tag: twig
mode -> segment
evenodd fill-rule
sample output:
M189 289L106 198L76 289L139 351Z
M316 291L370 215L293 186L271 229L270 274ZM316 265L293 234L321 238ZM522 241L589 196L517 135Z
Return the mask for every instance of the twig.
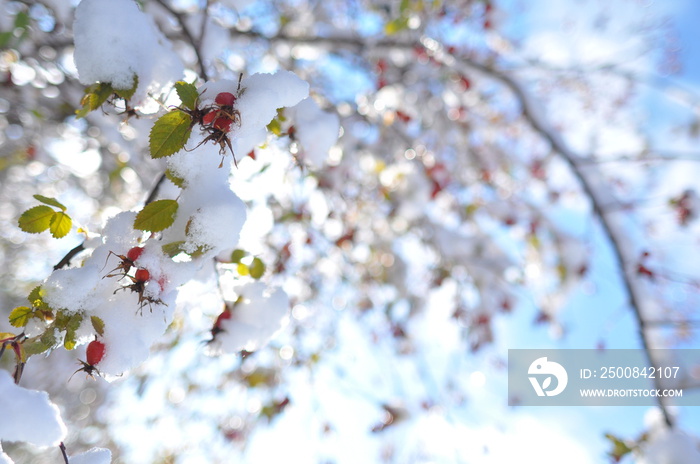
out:
M69 459L67 453L66 448L63 442L62 441L59 445L65 464L69 464Z
M71 249L53 268L53 271L58 270L69 265L73 257L85 250L84 242ZM145 202L145 206L146 205L152 202L156 197L160 187L164 181L167 177L164 172L158 180L150 192Z
M144 205L147 205L154 201L159 191L160 187L167 177L165 173L166 172L163 172L151 190L146 200L145 201Z
M13 377L15 384L19 384L20 381L24 370L25 364L25 362L24 362L19 361L15 366L15 370L13 376Z
M580 158L568 147L559 134L550 128L542 119L529 96L524 89L515 79L491 66L480 63L468 58L462 60L468 66L484 73L499 81L509 88L521 105L523 115L534 130L542 136L569 166L573 174L578 180L585 194L589 198L594 214L598 218L604 233L611 246L614 260L620 272L624 289L638 326L641 343L650 364L654 365L650 349L650 344L646 332L646 323L641 312L641 301L634 288L632 278L627 270L622 244L626 237L619 235L607 217L601 203L596 194L593 183L583 171L579 163ZM656 397L666 423L670 427L674 424L662 397ZM653 380L656 387L661 387L659 378Z
M62 268L69 265L72 258L76 255L85 250L84 246L84 242L71 249L53 268L54 271Z
M203 80L208 80L208 78L203 57L201 53L199 45L186 24L185 19L181 14L174 10L163 0L155 0L155 2L176 18L185 36L192 46L197 57L197 62L199 66L199 71Z
M598 218L604 234L611 246L614 260L620 272L624 289L638 326L641 343L649 361L653 365L650 344L645 330L646 324L641 312L641 301L634 288L631 276L627 269L622 247L626 237L619 235L606 215L601 203L597 196L593 182L583 171L583 159L572 151L557 132L550 128L538 111L537 107L526 91L513 77L491 65L480 62L468 56L450 54L445 51L438 41L425 37L421 41L389 38L372 42L360 37L328 37L292 36L283 33L272 37L266 37L254 31L235 31L235 34L248 36L273 41L290 41L296 43L311 43L317 45L347 46L375 50L386 48L395 48L409 50L419 47L427 52L438 62L447 67L461 63L467 67L482 73L500 82L508 88L521 105L523 116L533 129L550 144L552 148L564 160L580 183L584 193L590 200L594 215ZM656 397L667 425L672 426L673 421L662 397ZM655 386L659 386L659 379L655 379Z

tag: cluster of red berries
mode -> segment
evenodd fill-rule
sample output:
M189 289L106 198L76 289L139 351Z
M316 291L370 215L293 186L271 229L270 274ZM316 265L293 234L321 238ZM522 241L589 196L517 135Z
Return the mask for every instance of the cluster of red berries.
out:
M227 92L221 92L216 96L215 101L216 106L210 109L202 118L202 124L206 127L211 127L216 130L224 132L229 132L233 121L240 122L240 113L234 107L237 97L231 93Z
M203 130L207 134L204 140L197 145L197 147L210 141L212 141L220 146L220 153L223 157L227 146L234 157L234 163L236 163L235 155L228 135L233 124L241 125L241 116L239 111L235 107L236 102L240 93L240 77L236 96L229 92L221 92L216 95L214 104L201 108L198 107L192 110L185 108L178 108L192 117L192 124L199 124ZM223 158L222 161L219 167L223 167Z
M127 251L127 255L118 255L110 251L109 255L115 255L121 260L118 266L109 273L105 277L121 276L121 278L127 278L131 280L131 284L116 289L115 293L120 290L128 289L138 294L139 311L147 304L163 304L162 300L144 295L146 285L151 279L150 272L144 268L137 268L133 276L128 274L132 267L135 267L135 262L142 254L144 250L142 247L134 247ZM162 291L164 285L164 281L158 281ZM118 273L114 274L115 271L123 271Z

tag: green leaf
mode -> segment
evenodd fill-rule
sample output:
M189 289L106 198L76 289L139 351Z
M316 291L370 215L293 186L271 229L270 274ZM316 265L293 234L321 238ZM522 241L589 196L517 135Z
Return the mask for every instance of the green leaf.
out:
M56 214L54 210L48 206L41 205L29 209L21 215L18 222L21 229L26 232L31 233L40 233L49 228L51 224L52 217Z
M51 310L50 306L43 300L44 292L41 286L37 286L30 292L27 298L30 303L34 308L42 310Z
M7 31L0 33L0 48L4 48L9 44L13 37L13 32L11 31Z
M88 113L101 107L104 102L115 92L109 83L97 83L85 88L85 94L81 101L82 108L76 110L77 119L84 118Z
M29 307L21 306L13 309L9 317L9 321L12 326L17 327L22 327L26 326L28 322L33 316L33 309Z
M42 335L28 339L22 344L27 357L34 355L43 353L55 346L56 342L53 328L48 328Z
M197 101L199 97L198 91L194 84L192 84L182 81L177 81L174 85L176 91L183 105L187 108L194 111L197 107Z
M175 185L180 188L184 188L185 184L185 180L175 175L172 171L172 170L169 169L165 171L166 178L167 178Z
M60 330L65 330L69 321L71 316L68 314L62 311L58 311L54 323L55 328L59 329Z
M64 340L64 347L68 350L74 349L77 343L77 335L76 333L82 323L83 316L77 313L70 316L66 324L66 332Z
M231 262L234 263L239 263L243 257L245 257L247 253L243 250L241 249L237 249L232 252L231 257Z
M387 35L392 35L397 33L408 28L408 17L400 17L393 20L386 24L384 29Z
M114 88L114 93L125 100L130 100L133 96L138 86L138 75L134 74L132 87L127 89L120 89Z
M175 110L164 115L155 122L151 130L149 140L149 145L151 157L155 159L171 155L182 149L185 145L191 133L192 123L191 117L187 114L179 110Z
M237 267L237 271L239 275L244 276L246 276L250 274L250 270L248 266L243 263L238 263Z
M192 252L185 251L184 247L185 241L177 241L175 242L169 243L162 246L162 249L165 254L172 258L176 256L181 253L183 253L193 258L197 258L201 256L210 250L212 250L210 246L203 245L198 247Z
M282 132L282 128L279 119L275 118L267 125L267 130L277 136L280 136Z
M257 257L255 257L249 267L249 272L251 277L255 279L260 279L263 275L265 271L265 265L262 260Z
M76 336L75 332L66 332L66 334L64 340L64 348L69 351L74 349L77 345Z
M169 227L173 224L178 208L178 204L176 200L169 200L168 199L155 201L147 205L138 213L134 223L134 228L140 230L155 232L161 231Z
M32 196L39 201L50 206L53 206L58 208L64 211L67 209L64 205L57 201L55 198L43 196L43 195L36 194Z
M162 251L171 258L183 252L182 246L184 245L185 241L177 241L166 244L162 245Z
M14 23L14 27L16 28L20 28L24 29L25 28L29 25L30 21L29 13L28 15L25 11L21 11L16 15Z
M70 231L72 227L72 220L66 213L62 212L55 212L50 222L50 229L51 233L54 238L61 238L67 235Z
M604 436L613 443L613 450L609 452L609 455L614 458L618 461L623 457L633 451L626 443L617 437L608 433Z
M104 321L100 318L96 316L91 316L91 323L98 335L103 336L104 334L104 329L105 325Z

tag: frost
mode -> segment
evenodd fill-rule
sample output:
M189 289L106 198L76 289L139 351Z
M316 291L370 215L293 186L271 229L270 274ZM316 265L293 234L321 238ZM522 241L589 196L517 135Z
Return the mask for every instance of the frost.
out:
M47 393L23 388L15 384L9 374L5 370L0 370L0 411L2 411L2 419L0 423L0 441L19 441L28 442L40 446L56 446L65 438L67 430L61 418L58 407L51 402Z
M224 352L233 353L243 350L254 351L264 346L272 338L288 324L289 299L285 292L280 289L267 289L263 283L256 282L247 284L238 288L237 293L244 299L234 306L231 319L222 321L223 332L216 338Z
M288 114L294 125L296 138L303 147L304 159L313 167L317 169L322 167L330 149L337 140L340 127L339 119L337 114L323 111L313 98L307 98L289 110Z
M279 71L273 74L256 73L246 78L241 82L241 89L242 93L234 106L240 113L241 126L233 124L231 128L231 140L234 153L244 155L266 140L266 127L275 117L279 108L294 106L308 96L309 84L290 71ZM217 94L221 92L229 92L236 94L237 82L226 80L204 83L201 99L205 105L213 102Z
M138 104L150 93L156 94L168 84L181 78L184 70L182 63L160 31L156 27L151 18L139 10L135 2L131 0L83 0L76 9L74 29L75 43L74 59L81 83L88 85L97 82L111 83L115 89L129 89L133 87L134 75L138 76L138 88L132 100Z
M69 464L111 464L111 451L107 449L101 448L93 448L88 451L74 456L69 457Z

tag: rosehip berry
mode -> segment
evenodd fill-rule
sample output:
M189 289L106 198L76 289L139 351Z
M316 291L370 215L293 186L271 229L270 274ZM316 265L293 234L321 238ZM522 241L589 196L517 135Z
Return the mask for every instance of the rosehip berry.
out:
M149 280L150 278L150 274L148 270L147 269L139 268L141 269L137 269L137 270L134 277L137 282L145 282Z
M224 106L233 106L237 98L232 93L226 92L221 92L216 96L215 101L216 104Z
M215 323L215 327L220 329L221 327L221 321L231 319L232 315L231 311L227 310L226 310L220 314L217 318Z
M127 253L127 258L132 262L136 261L142 254L144 250L143 248L139 247L132 247Z
M214 120L216 117L218 112L216 111L211 111L204 115L202 119L203 124L207 125L211 125Z
M225 117L219 117L214 120L213 126L214 128L224 132L228 132L231 126L232 122L231 118Z
M88 365L93 366L99 363L102 359L105 353L105 344L98 340L94 340L89 343L86 352L86 359Z
M223 321L231 319L232 315L231 311L227 306L223 312L219 314L211 331L212 337L211 343L216 337L216 336L224 330L221 326Z

